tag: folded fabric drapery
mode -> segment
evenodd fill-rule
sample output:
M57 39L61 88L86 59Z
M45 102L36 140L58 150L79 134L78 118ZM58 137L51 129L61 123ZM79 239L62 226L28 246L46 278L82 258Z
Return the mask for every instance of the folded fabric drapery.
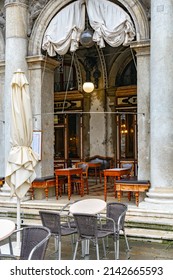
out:
M94 30L93 39L101 48L105 47L104 39L111 47L117 47L122 44L124 45L127 44L134 39L135 35L135 31L131 20L128 14L121 8L117 5L109 1L105 0L101 0L97 1L93 0L86 0L86 4L89 20L91 26Z
M51 21L45 33L43 41L42 48L47 51L50 56L55 56L57 52L59 55L63 55L67 53L70 48L71 53L77 50L79 46L79 41L81 33L85 30L85 6L87 11L89 20L91 26L94 30L93 39L99 46L101 48L105 47L105 40L111 47L117 47L120 45L126 45L135 38L135 32L132 21L129 15L122 8L115 4L107 0L80 0L70 4L60 11Z
M70 51L73 52L77 50L78 49L79 39L81 34L85 27L85 11L84 0L80 0L73 3L72 3L60 11L51 21L45 33L43 41L42 48L47 51L50 56L55 56L57 52L60 56L66 54L70 47Z
M29 85L25 75L19 68L14 74L12 80L12 87L11 104L12 108L11 129L11 147L8 158L7 164L6 175L5 179L7 183L11 188L11 195L12 197L15 193L19 199L22 199L29 189L32 182L36 176L34 168L38 161L38 155L32 150L31 146L33 134L32 111L31 106L31 102L29 90Z

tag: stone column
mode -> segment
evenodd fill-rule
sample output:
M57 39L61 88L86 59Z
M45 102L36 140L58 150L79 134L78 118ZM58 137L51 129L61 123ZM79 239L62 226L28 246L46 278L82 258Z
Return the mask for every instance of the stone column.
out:
M105 128L106 124L106 120L104 112L105 96L104 90L96 90L98 91L93 91L91 94L91 102L90 113L91 111L90 118L90 156L97 155L106 155L106 144L105 146L106 140L106 133Z
M10 135L11 101L10 94L11 96L11 82L13 73L19 68L27 74L27 65L26 61L27 49L27 20L28 16L27 13L28 5L28 0L5 0L6 16L6 38L5 61L5 164L7 160L10 147Z
M54 174L54 69L58 66L58 62L53 59L45 57L41 55L39 56L31 56L26 58L28 65L29 81L30 87L30 91L32 98L32 108L34 120L33 123L33 129L37 131L40 130L42 138L41 147L41 159L36 167L36 176L39 177L49 176ZM35 189L34 194L36 199L40 199L45 198L45 193L43 189ZM54 188L49 188L49 197L54 194Z
M137 59L137 111L138 133L138 180L150 180L150 153L149 149L150 133L149 135L150 127L149 121L150 119L150 105L149 101L150 97L150 79L149 75L150 71L150 46L149 41L143 41L139 42L131 42L131 48L135 50Z
M173 56L171 55L173 42L173 4L172 0L164 0L166 1L158 0L151 0L151 63L150 67L151 71L151 94L150 103L151 125L151 136L150 140L151 160L151 187L146 201L159 206L166 204L173 209L172 202L173 204L173 75Z

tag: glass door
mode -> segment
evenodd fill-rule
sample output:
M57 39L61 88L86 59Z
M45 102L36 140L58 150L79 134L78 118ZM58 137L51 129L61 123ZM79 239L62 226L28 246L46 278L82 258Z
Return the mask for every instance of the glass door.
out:
M136 176L137 170L137 116L136 112L125 112L124 110L124 112L117 114L116 118L117 122L117 165L120 166L127 163L132 163L133 165L133 175Z
M56 114L55 116L54 133L54 154L55 168L59 164L64 164L65 167L70 166L71 166L73 161L74 162L79 161L83 157L82 138L82 118L81 114L76 113L70 114L65 113L63 114Z

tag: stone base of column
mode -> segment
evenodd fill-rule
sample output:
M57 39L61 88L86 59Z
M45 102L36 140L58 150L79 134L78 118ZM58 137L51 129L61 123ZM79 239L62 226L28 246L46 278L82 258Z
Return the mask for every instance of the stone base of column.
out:
M148 196L145 198L145 201L154 203L158 203L171 204L169 203L173 204L173 187L171 188L154 188L149 190L146 195Z
M155 189L150 189L150 191L145 194L147 195L144 200L144 201L139 204L139 208L144 209L155 210L160 211L163 213L173 213L173 188L153 188Z

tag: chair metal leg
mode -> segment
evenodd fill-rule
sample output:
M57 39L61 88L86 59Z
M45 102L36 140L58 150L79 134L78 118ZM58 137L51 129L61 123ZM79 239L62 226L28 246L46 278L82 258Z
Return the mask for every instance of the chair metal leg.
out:
M106 257L106 250L105 245L104 238L102 238L103 247L104 257Z
M72 234L71 237L71 241L72 247L75 242L75 234Z
M98 240L96 240L96 250L97 260L99 260L99 251Z
M108 249L109 245L109 240L107 235L106 240L106 246Z
M85 255L89 255L89 252L90 240L83 240L81 241L82 251L82 257L85 257Z
M59 251L59 258L57 259L61 260L61 240L59 238L59 243L58 247Z
M77 251L78 247L78 243L79 243L77 239L75 249L73 257L73 260L77 259L76 258Z
M127 251L131 250L130 249L127 237L125 233L125 230L124 232L124 236L127 248Z
M59 240L58 236L55 236L54 238L55 248L55 252L59 251L58 250L58 244Z
M9 237L9 244L10 254L13 255L13 250L12 246L11 237Z
M117 234L116 243L116 259L119 259L119 233Z
M117 255L116 257L117 249L117 243L115 238L114 241L114 249L115 259L116 261Z

